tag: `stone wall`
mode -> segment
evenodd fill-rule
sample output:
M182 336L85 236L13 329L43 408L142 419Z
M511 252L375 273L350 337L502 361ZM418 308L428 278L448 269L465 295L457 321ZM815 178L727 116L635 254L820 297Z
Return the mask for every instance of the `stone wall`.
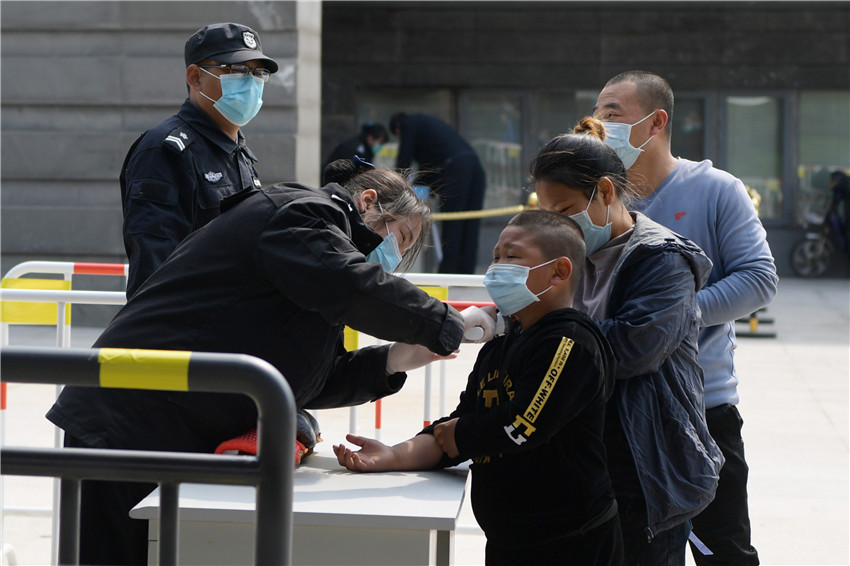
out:
M251 148L260 160L257 166L264 184L295 179L299 153L318 163L318 111L300 117L298 97L319 99L319 54L299 53L299 45L321 49L315 35L321 31L321 4L307 5L300 26L309 28L313 41L299 37L299 10L306 6L296 2L225 2L207 1L131 2L127 1L59 2L4 1L0 7L0 35L2 39L2 90L0 94L2 126L2 272L24 260L101 261L126 262L121 235L122 216L118 180L119 170L129 146L141 133L176 112L187 95L183 54L185 40L204 24L235 20L259 31L264 52L278 61L280 69L264 87L264 105L258 117L243 129ZM299 144L299 131L313 137ZM317 174L301 181L319 182ZM313 163L302 170L319 171ZM310 78L299 83L299 72Z

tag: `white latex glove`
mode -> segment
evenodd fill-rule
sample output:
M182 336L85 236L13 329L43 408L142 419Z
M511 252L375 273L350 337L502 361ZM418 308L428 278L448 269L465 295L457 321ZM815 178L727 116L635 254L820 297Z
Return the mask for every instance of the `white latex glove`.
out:
M388 374L408 371L422 367L434 361L446 359L454 359L458 354L453 353L446 356L442 356L433 352L426 347L419 345L397 342L390 345L386 366L386 370Z
M480 307L471 306L460 313L463 316L465 325L463 343L482 343L492 339L496 331L496 310L494 306Z
M510 323L509 317L502 314L498 312L497 317L495 333L496 336L504 335L506 333Z

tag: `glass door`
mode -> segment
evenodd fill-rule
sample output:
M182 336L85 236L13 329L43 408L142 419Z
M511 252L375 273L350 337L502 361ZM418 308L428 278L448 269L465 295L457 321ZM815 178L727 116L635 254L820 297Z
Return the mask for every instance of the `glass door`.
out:
M784 146L783 99L773 96L726 96L726 123L735 127L726 127L726 167L729 172L740 178L747 187L756 191L760 197L759 213L762 219L777 219L782 217L784 196L783 183Z

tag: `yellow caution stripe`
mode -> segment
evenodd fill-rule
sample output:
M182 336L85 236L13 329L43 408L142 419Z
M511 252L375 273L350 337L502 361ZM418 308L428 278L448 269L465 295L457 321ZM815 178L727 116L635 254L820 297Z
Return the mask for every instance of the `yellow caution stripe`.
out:
M345 325L344 330L344 347L346 351L353 351L358 349L359 345L359 332Z
M437 212L431 214L434 221L460 220L493 217L516 214L528 208L523 205L517 205L515 206L473 211L443 212Z
M159 390L188 391L188 374L191 351L144 350L134 349L100 348L98 355L100 366L99 380L101 387L114 388Z
M448 287L422 286L418 287L430 296L437 299L441 301L448 301Z
M58 320L58 310L57 303L35 302L12 302L7 300L0 303L0 322L15 324L40 325L56 325ZM3 278L0 282L0 287L5 289L66 290L71 290L71 281L59 279L13 278ZM65 306L65 325L71 325L71 303L67 302Z

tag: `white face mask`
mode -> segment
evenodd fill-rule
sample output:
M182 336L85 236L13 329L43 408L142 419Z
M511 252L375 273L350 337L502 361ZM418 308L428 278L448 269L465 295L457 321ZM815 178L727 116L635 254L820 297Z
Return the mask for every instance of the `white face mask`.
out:
M628 124L613 122L604 122L604 126L606 133L605 143L615 150L627 170L632 166L643 151L643 147L655 136L652 136L637 148L631 145L630 138L632 127L641 123L655 114L655 110L644 118L633 124Z

